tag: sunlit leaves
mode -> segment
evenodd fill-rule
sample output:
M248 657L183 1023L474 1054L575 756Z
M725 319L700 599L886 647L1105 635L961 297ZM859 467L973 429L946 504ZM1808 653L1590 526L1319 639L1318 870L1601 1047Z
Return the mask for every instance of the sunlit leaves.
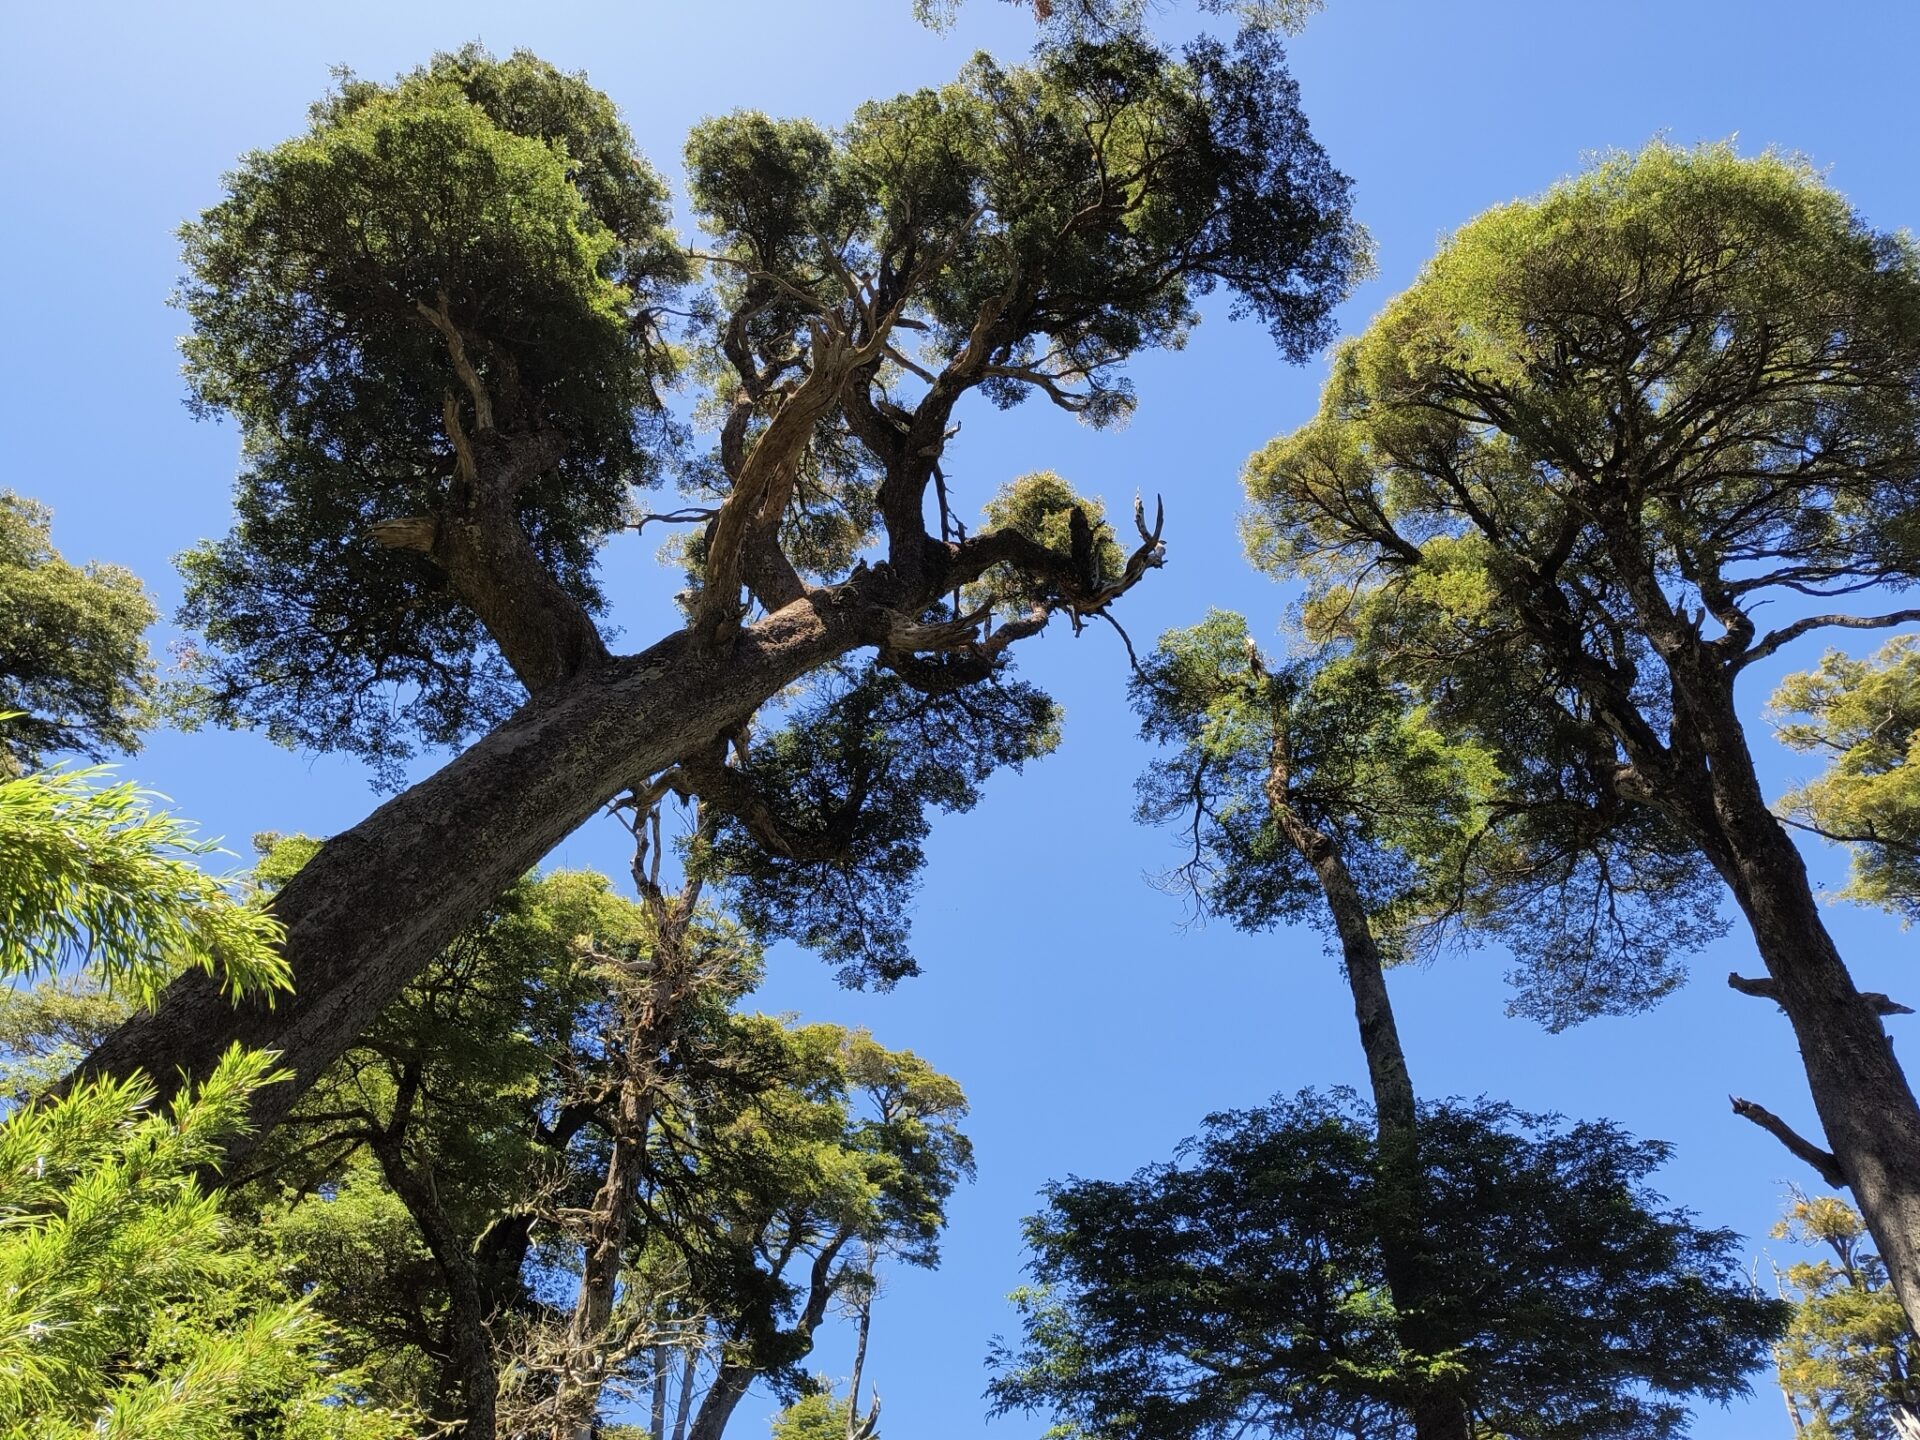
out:
M236 899L224 885L194 862L216 850L174 813L152 809L149 796L130 782L110 783L100 768L43 771L0 783L0 971L21 978L45 977L68 965L87 965L110 990L146 1002L186 968L211 973L230 995L269 999L289 985L289 969L279 953L280 927L261 909Z

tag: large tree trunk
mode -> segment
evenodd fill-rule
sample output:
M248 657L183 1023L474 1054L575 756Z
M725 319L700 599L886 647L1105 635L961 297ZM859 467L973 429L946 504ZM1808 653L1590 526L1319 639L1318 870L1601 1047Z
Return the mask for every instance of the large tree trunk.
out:
M1458 1337L1439 1333L1431 1312L1433 1298L1423 1256L1427 1227L1426 1185L1419 1154L1416 1096L1385 983L1383 962L1362 895L1334 839L1303 822L1282 800L1274 801L1275 817L1292 845L1311 866L1334 919L1370 1079L1377 1121L1382 1261L1402 1343L1418 1356L1435 1356L1455 1347ZM1456 1394L1428 1384L1414 1393L1410 1407L1417 1440L1472 1440L1466 1406Z
M142 1070L164 1088L208 1071L232 1043L272 1048L293 1075L292 1082L263 1088L254 1101L255 1135L278 1123L324 1069L358 1038L412 976L488 903L616 795L709 742L785 686L836 657L885 638L885 612L843 586L835 594L813 593L742 631L726 651L698 651L680 631L635 656L617 659L551 689L434 775L407 790L328 843L276 897L273 910L285 925L295 991L272 1004L232 1005L211 980L196 972L170 985L155 1010L131 1018L88 1057L76 1074L124 1077Z
M1906 1314L1920 1329L1920 1106L1894 1054L1878 1008L1857 989L1827 930L1798 848L1767 806L1727 687L1694 708L1710 770L1708 804L1692 807L1696 833L1734 894L1797 1039L1815 1106L1834 1160L1872 1234Z

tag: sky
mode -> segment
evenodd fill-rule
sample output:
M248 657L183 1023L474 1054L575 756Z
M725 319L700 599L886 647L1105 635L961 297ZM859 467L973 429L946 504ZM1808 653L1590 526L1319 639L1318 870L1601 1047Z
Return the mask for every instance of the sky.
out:
M744 107L838 122L863 99L945 80L978 48L1017 60L1032 34L1020 8L970 0L944 35L914 25L909 0L798 4L404 3L104 5L6 5L0 19L0 239L0 484L50 502L63 553L130 566L170 611L181 589L170 557L227 527L235 432L188 416L178 373L175 226L219 197L221 175L242 152L289 137L338 65L380 79L472 39L584 71L619 103L644 153L675 182L684 132L702 117ZM941 1270L892 1275L877 1312L869 1366L893 1436L1038 1435L1041 1420L984 1420L982 1359L1022 1275L1018 1225L1049 1178L1119 1176L1164 1157L1207 1114L1309 1086L1364 1085L1365 1072L1337 967L1311 931L1255 935L1195 925L1148 881L1175 861L1173 837L1131 823L1132 782L1147 758L1125 707L1125 654L1102 626L1075 640L1058 624L1020 662L1066 706L1066 739L1056 756L992 782L976 812L939 821L913 922L924 974L881 996L840 991L820 961L787 947L773 952L760 1007L871 1028L883 1044L914 1049L968 1088L980 1177L954 1200ZM1910 68L1920 40L1920 6L1758 3L1572 4L1334 0L1290 48L1305 108L1376 240L1379 272L1341 312L1350 334L1412 278L1443 236L1488 206L1538 192L1594 154L1662 137L1801 151L1880 228L1920 222ZM1696 959L1694 982L1650 1015L1592 1023L1557 1037L1505 1015L1504 957L1483 951L1394 975L1392 986L1416 1084L1426 1097L1487 1095L1576 1118L1605 1116L1676 1149L1656 1182L1671 1200L1742 1233L1761 1278L1788 1253L1765 1238L1789 1184L1818 1185L1773 1140L1728 1111L1734 1093L1814 1129L1790 1032L1773 1007L1725 988L1727 971L1760 969L1738 929ZM1142 404L1126 430L1093 432L1042 406L968 410L947 473L961 503L978 504L1008 477L1049 468L1122 508L1137 491L1166 497L1168 565L1123 600L1119 616L1139 642L1219 606L1242 610L1269 635L1290 595L1246 567L1234 532L1245 456L1312 415L1325 363L1284 366L1257 325L1230 323L1217 305L1183 352L1147 356L1131 368ZM355 763L281 750L250 734L158 734L126 768L243 855L257 830L329 833L350 826L380 799ZM604 559L622 647L640 648L676 623L649 540L611 546ZM1886 917L1835 904L1831 926L1861 985L1910 1000L1909 937ZM1805 649L1753 668L1740 692L1768 785L1784 791L1809 763L1771 743L1761 709L1778 676L1818 660ZM1781 1399L1761 1374L1752 1400L1697 1416L1701 1440L1787 1435ZM560 847L551 863L622 871L625 835L599 821ZM834 1335L815 1354L818 1369L843 1375L848 1355ZM757 1396L732 1433L752 1440L772 1405ZM1844 866L1816 847L1815 876L1838 885ZM1196 22L1172 4L1158 22L1171 34Z

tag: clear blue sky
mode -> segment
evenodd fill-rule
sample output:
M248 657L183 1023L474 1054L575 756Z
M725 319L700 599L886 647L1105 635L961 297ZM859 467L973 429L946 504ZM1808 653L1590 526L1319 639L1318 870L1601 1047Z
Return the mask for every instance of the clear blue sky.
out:
M861 99L947 78L976 47L1015 58L1031 34L1020 9L970 0L954 33L934 36L912 24L909 0L821 4L333 3L12 4L0 23L0 183L10 221L0 230L6 345L0 356L0 483L51 502L64 553L130 565L170 608L179 595L170 556L224 527L236 436L186 415L177 378L174 226L218 196L218 178L240 152L293 134L336 63L380 79L471 38L585 70L621 104L645 152L671 176L689 123L739 106L839 120ZM1165 1155L1204 1113L1306 1086L1364 1082L1340 977L1314 935L1181 929L1179 908L1142 879L1169 863L1171 839L1130 824L1131 782L1144 759L1124 708L1124 658L1108 632L1072 641L1062 628L1026 648L1023 666L1067 705L1066 745L1024 776L998 778L978 812L940 824L915 922L926 973L885 997L843 993L807 954L774 955L763 1006L869 1027L957 1075L971 1094L981 1179L957 1200L941 1272L895 1276L877 1317L871 1364L894 1436L947 1437L981 1428L982 1355L1019 1277L1018 1221L1048 1177L1120 1174ZM1379 243L1380 274L1345 311L1349 333L1410 278L1441 236L1488 205L1542 189L1597 149L1724 138L1803 151L1879 226L1920 222L1911 68L1920 43L1920 9L1902 4L1574 4L1335 0L1292 49L1307 109ZM1803 1080L1784 1020L1720 983L1729 968L1759 968L1738 933L1698 959L1696 982L1654 1014L1551 1036L1505 1017L1499 954L1453 959L1393 981L1416 1081L1427 1096L1485 1094L1576 1116L1606 1115L1679 1148L1662 1181L1670 1197L1752 1238L1756 1258L1788 1182L1817 1183L1765 1136L1727 1111L1733 1091L1811 1127ZM1222 604L1271 626L1287 597L1244 567L1234 533L1239 467L1252 448L1311 415L1321 367L1282 367L1259 330L1213 317L1184 352L1136 366L1142 408L1127 431L1098 434L1034 404L1002 417L982 406L969 413L949 473L975 504L1009 475L1049 467L1120 505L1137 489L1167 496L1169 566L1125 600L1123 620L1140 641ZM243 852L251 831L343 829L376 800L352 764L280 751L249 735L159 735L129 769ZM1907 936L1885 919L1836 906L1831 921L1863 984L1912 1000ZM674 623L648 553L630 544L606 556L625 644L644 644ZM1786 1435L1780 1400L1762 1374L1752 1403L1698 1418L1704 1440ZM1769 744L1757 711L1784 664L1745 682L1768 780L1784 789L1798 762ZM621 835L601 824L564 845L556 862L619 869ZM843 1372L844 1350L827 1344L818 1365ZM1008 1438L1040 1429L1016 1419L991 1428ZM751 1440L761 1419L743 1411L737 1434Z

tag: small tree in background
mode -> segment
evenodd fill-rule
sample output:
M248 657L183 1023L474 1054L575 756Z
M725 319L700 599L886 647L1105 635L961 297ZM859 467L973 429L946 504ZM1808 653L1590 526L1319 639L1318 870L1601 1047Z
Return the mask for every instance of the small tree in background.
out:
M1796 750L1828 757L1826 772L1785 796L1779 806L1789 821L1852 850L1852 879L1843 896L1889 910L1908 922L1920 917L1920 767L1913 764L1916 739L1920 737L1920 636L1906 635L1889 640L1871 659L1854 659L1837 652L1827 653L1816 670L1787 677L1773 695L1769 709L1779 721L1778 738Z
M1886 1268L1867 1247L1866 1229L1857 1213L1840 1198L1796 1195L1773 1235L1827 1253L1789 1265L1782 1277L1784 1293L1794 1305L1786 1336L1775 1349L1777 1372L1796 1436L1804 1440L1916 1440L1920 1435L1920 1343L1889 1284Z
M0 729L0 773L38 766L51 754L74 751L98 760L110 752L135 750L156 694L156 674L143 635L158 617L139 580L122 567L99 564L73 566L51 544L51 512L42 504L0 489L0 714L15 712L16 718Z

